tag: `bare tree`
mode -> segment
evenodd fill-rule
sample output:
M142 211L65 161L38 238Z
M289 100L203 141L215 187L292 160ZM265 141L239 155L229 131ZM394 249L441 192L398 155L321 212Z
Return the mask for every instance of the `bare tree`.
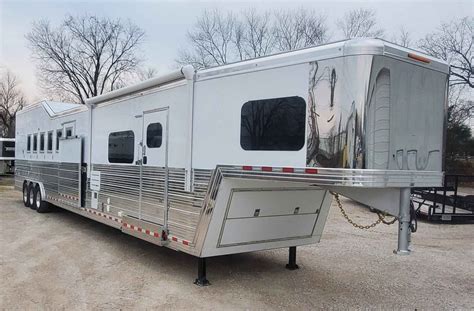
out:
M449 62L451 66L450 86L461 85L467 85L471 88L474 88L473 54L474 22L474 18L470 17L465 17L459 20L453 20L448 23L443 23L438 30L425 36L419 43L419 47L431 55Z
M449 87L448 99L449 109L448 122L450 123L461 124L465 122L474 115L474 90L466 84L464 85L457 85Z
M178 59L178 64L191 64L198 68L204 68L257 57L268 55L276 51L286 51L323 43L328 40L328 31L325 17L303 9L293 11L272 13L268 11L260 13L253 9L249 9L236 15L229 13L225 14L217 10L204 12L192 30L188 32L188 39L192 50L182 50Z
M345 14L343 18L337 21L337 25L340 29L343 34L344 38L348 39L352 38L361 37L383 37L385 30L377 28L376 12L372 10L360 8L358 9L352 10Z
M141 61L136 54L144 36L144 32L137 26L128 21L123 21L119 19L100 18L95 16L83 15L85 16L68 16L59 27L54 28L45 20L34 23L32 31L26 36L33 54L38 62L38 72L43 88L72 96L77 102L84 103L84 99L103 94L101 93L115 89L125 74L135 70Z
M451 67L450 82L450 91L448 95L449 103L449 122L455 124L462 124L474 114L474 107L472 99L474 92L474 70L472 66L473 58L474 18L470 17L465 17L459 20L453 20L447 23L442 23L438 30L427 35L418 42L419 47L429 54L442 59L450 63Z
M448 96L449 105L448 110L447 138L446 151L447 156L446 165L448 171L466 170L462 163L458 161L457 157L468 153L468 142L472 145L473 140L469 126L466 123L474 113L474 81L473 77L474 71L472 66L473 58L472 50L473 46L474 29L474 18L470 17L465 17L461 19L456 19L446 23L442 23L440 27L435 31L427 35L418 42L418 46L429 54L442 59L450 63L451 67L450 78L449 82L450 86Z
M326 19L323 15L318 15L313 10L309 11L302 8L294 11L282 11L275 14L275 20L274 33L276 46L279 51L287 51L320 44L327 42L328 38L328 29L326 25Z
M238 58L241 60L263 56L267 55L272 52L274 39L272 35L271 16L269 12L265 12L262 14L258 14L255 9L250 9L241 13L241 17L244 21L237 21L234 34L234 43L238 52Z
M155 68L151 67L146 67L148 68L139 69L136 74L139 81L144 81L152 78L156 76L158 72L159 71Z
M15 137L15 120L16 114L19 110L23 108L26 103L25 97L22 92L19 88L19 83L16 77L11 72L7 70L2 70L0 77L0 132L1 136L10 137Z
M412 42L412 41L411 37L408 31L402 26L399 30L397 34L392 37L392 41L395 43L404 47L410 47Z
M180 63L190 63L199 68L225 64L232 60L233 39L235 27L235 18L232 13L224 14L217 10L205 11L202 16L198 19L194 29L188 32L187 36L193 48L192 52L182 51L180 57Z

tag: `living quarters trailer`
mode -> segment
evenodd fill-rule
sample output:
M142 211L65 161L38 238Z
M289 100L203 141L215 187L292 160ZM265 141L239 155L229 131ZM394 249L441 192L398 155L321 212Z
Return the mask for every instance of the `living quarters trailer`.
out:
M0 175L2 175L8 173L13 173L14 164L15 156L15 138L4 138L0 137Z
M205 257L285 247L290 248L289 268L295 268L296 246L317 243L320 239L332 199L331 193L339 193L397 217L399 221L398 253L409 253L410 187L441 186L447 85L449 66L441 60L377 39L358 39L334 43L197 71L191 66L137 84L86 100L86 105L43 102L26 108L17 115L17 153L16 186L23 191L24 204L41 211L50 203L119 229L138 238L199 257L197 284L205 284Z

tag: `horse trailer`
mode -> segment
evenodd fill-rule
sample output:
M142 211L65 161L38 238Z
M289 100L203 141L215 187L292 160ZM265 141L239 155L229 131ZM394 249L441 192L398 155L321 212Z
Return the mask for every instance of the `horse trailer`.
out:
M319 243L334 193L338 193L398 218L399 236L397 254L408 254L410 239L410 188L415 187L433 187L442 185L446 100L449 65L430 56L377 39L353 39L201 70L188 66L137 84L87 99L84 105L45 101L26 107L17 114L15 187L22 190L24 204L44 213L49 203L113 227L138 238L198 257L198 285L207 285L205 257L278 248L290 248L289 268L295 268L296 246Z

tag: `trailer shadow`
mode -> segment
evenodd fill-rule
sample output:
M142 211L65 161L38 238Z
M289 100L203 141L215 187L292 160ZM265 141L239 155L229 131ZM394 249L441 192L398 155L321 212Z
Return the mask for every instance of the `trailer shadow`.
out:
M197 258L163 247L159 247L123 233L118 230L65 210L59 209L43 215L24 207L16 192L14 197L5 192L6 196L1 201L11 220L22 224L21 228L12 227L13 235L22 234L21 243L10 249L14 260L23 263L12 266L13 271L24 269L25 263L33 264L24 280L16 280L18 288L34 285L31 295L37 295L36 287L40 286L50 293L67 284L75 284L75 290L64 288L64 299L70 304L79 293L92 299L87 305L91 308L99 308L110 305L137 309L154 306L176 306L184 308L193 306L197 309L209 309L217 306L244 309L294 309L296 305L304 309L331 308L339 306L365 308L364 302L371 301L381 308L400 308L400 299L412 295L411 275L415 275L423 280L433 280L427 267L416 260L422 252L415 253L416 256L380 256L374 251L370 256L346 257L359 248L351 245L346 252L347 243L327 237L320 245L298 247L297 262L301 269L293 271L285 269L288 258L288 249L278 249L208 258L207 276L212 285L208 287L199 287L193 284L197 274ZM361 249L366 250L376 247L378 242L357 238L358 243L369 243ZM35 231L34 235L22 233L25 227ZM418 282L415 288L419 291L427 283ZM353 304L353 297L363 297L358 304ZM42 280L49 275L47 284ZM61 298L55 297L50 301L57 301ZM342 229L341 236L348 233Z
M166 279L174 279L178 282L183 282L194 288L200 288L192 284L197 275L197 267L198 259L193 256L163 247L160 247L121 232L121 231L60 208L56 208L49 214L53 221L61 222L75 231L85 231L92 241L101 241L108 244L107 249L111 249L115 261L109 264L116 269L122 266L133 265L140 266L153 271L153 275ZM306 286L295 280L309 272L314 278L327 284L331 281L326 272L306 267L299 262L301 269L293 271L285 269L288 258L288 249L283 249L270 250L213 257L207 258L207 275L212 285L235 285L240 287L248 282L261 283L263 287L268 285L268 280L280 279L285 284L289 282L293 291ZM116 254L116 249L121 250Z

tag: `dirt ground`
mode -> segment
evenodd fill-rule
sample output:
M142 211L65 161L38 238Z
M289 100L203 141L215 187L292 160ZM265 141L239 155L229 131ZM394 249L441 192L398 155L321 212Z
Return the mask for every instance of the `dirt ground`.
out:
M413 235L413 253L409 256L398 256L391 253L396 246L396 226L380 226L368 231L355 229L344 220L337 208L333 206L320 244L298 248L299 270L291 271L284 269L287 259L287 249L282 249L212 258L208 259L208 277L213 285L202 288L192 285L196 274L196 258L148 243L124 234L117 230L66 211L39 214L23 206L20 193L14 190L5 179L0 182L0 309L211 309L296 309L300 310L319 309L474 309L474 225L458 225L419 223L418 232ZM376 216L363 207L344 200L350 214L361 222L370 223Z

